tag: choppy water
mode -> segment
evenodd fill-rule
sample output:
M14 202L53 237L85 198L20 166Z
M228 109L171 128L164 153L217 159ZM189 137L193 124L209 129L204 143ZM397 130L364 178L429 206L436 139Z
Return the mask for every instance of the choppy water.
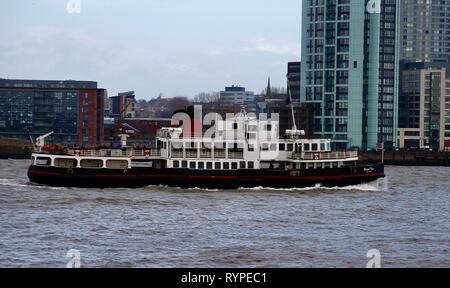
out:
M82 267L365 267L367 250L380 249L383 267L450 267L450 168L428 167L387 167L388 183L383 183L335 189L314 188L290 190L276 190L260 188L232 191L185 190L161 187L105 190L42 187L29 185L26 177L27 161L0 160L0 267L65 267L68 260L65 255L70 248L80 250Z

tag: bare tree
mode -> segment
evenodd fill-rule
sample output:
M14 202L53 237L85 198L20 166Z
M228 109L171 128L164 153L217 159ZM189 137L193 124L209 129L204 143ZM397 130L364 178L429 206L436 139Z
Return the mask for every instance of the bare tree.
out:
M220 93L218 92L211 92L209 93L204 92L197 94L194 98L193 102L198 104L213 103L218 102L220 98Z

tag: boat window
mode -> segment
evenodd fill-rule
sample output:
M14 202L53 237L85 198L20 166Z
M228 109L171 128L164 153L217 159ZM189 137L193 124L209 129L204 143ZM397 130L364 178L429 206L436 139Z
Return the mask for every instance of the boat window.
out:
M173 167L175 168L179 168L179 163L180 165L179 161L173 161Z
M41 166L50 166L51 164L51 158L45 157L37 157L36 161L36 165Z
M246 162L242 161L240 163L240 169L246 169Z
M221 163L220 162L216 162L215 164L215 168L216 170L220 170L221 168Z
M223 165L223 169L225 170L229 170L230 168L230 166L228 162L224 162Z
M269 151L269 144L267 143L263 143L262 146L262 151Z
M313 143L312 146L312 151L318 151L318 144L317 143Z
M208 151L212 149L212 143L210 142L202 142L202 146L201 144L202 149Z
M310 151L310 144L309 143L305 143L304 146L304 151Z
M233 123L233 130L238 130L238 123Z
M325 145L325 143L321 143L320 145L320 149L321 151L325 151L326 150Z
M280 142L279 147L279 151L285 151L286 149L286 144L281 144Z
M83 168L102 168L103 166L103 162L102 160L92 159L82 159L81 162L80 166Z
M196 162L190 162L189 165L190 165L190 169L196 169Z
M183 149L183 145L182 142L176 141L178 142L172 142L172 148L175 150L181 150Z
M272 131L272 125L271 124L267 124L265 127L265 131Z
M271 144L270 146L270 150L273 151L277 151L277 144Z
M251 132L256 132L257 130L257 126L253 125L249 125L248 127L248 131Z
M248 133L248 139L249 139L253 140L257 138L256 135L258 134L254 133Z
M128 161L120 160L107 160L106 164L107 168L112 169L127 169L128 167Z
M76 159L72 159L56 158L55 161L54 165L57 167L62 168L72 168L77 167L77 161Z
M181 164L182 168L187 168L188 166L188 162L187 161L183 161L181 162L182 166Z
M287 151L293 151L293 144L288 144L287 147Z
M247 165L248 169L254 169L254 162L248 162Z
M33 156L32 155L31 160L32 165L36 164L35 163L35 157Z
M203 162L198 162L198 169L204 169L205 167L205 163Z
M254 152L255 150L255 145L253 144L249 144L248 147L248 151L250 152Z
M221 142L217 142L214 144L215 148L216 149L225 149L225 143Z
M213 163L211 162L207 162L207 166L205 167L209 170L212 170L213 168Z
M233 162L231 167L233 171L234 170L237 170L238 168L238 163L237 162Z

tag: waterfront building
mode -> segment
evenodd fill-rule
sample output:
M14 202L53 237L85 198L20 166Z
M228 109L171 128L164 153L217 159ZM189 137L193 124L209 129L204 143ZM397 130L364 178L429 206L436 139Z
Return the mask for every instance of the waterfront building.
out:
M0 137L28 140L26 134L30 132L34 138L52 131L56 133L49 139L56 143L87 144L97 144L102 143L103 137L104 98L107 94L106 90L97 88L97 82L83 81L20 80L12 79L0 79Z
M421 63L407 63L402 65L402 74L401 81L402 91L400 95L399 120L400 127L399 132L399 136L400 148L428 148L442 151L450 149L450 63L438 62L423 62Z
M405 61L414 62L448 62L450 59L450 0L435 0L431 1L417 0L402 0L401 17L401 59Z
M116 96L110 97L110 107L109 116L115 118L136 118L136 103L135 94L134 90L129 92L120 93Z
M314 105L314 137L332 139L333 147L342 149L353 147L365 149L375 149L378 143L384 142L386 147L395 146L397 138L398 116L398 83L399 41L400 1L390 0L367 1L355 0L345 0L339 1L331 0L303 1L302 56L301 102Z
M229 113L238 113L243 105L246 107L247 112L251 112L255 113L257 109L256 108L256 97L254 93L250 91L246 91L245 87L235 86L227 87L226 86L225 91L220 91L220 96L219 103L220 101L221 110L225 111Z

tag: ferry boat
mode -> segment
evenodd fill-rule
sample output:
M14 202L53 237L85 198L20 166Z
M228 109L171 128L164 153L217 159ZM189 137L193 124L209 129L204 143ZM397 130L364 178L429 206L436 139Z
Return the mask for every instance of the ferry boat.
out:
M37 138L36 152L32 154L32 162L28 172L29 180L34 183L58 186L91 187L107 188L112 187L141 187L153 185L187 188L229 189L263 187L274 188L298 188L320 186L335 187L360 184L374 181L385 176L383 164L369 165L358 165L358 151L332 151L330 139L307 139L304 132L296 129L295 124L293 129L285 131L285 137L279 138L279 122L270 120L262 120L243 112L233 118L220 121L204 135L186 135L186 129L173 127L161 128L157 136L157 146L153 149L134 149L127 146L127 135L122 135L122 149L77 149L68 147L57 149L45 146L45 140L50 134Z

